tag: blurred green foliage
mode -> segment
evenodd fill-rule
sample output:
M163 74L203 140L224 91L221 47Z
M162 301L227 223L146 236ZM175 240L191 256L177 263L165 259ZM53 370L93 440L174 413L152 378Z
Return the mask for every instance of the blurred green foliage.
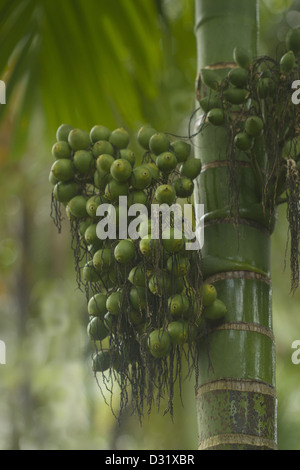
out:
M194 401L194 384L186 382L182 391L184 407L176 400L174 421L153 411L141 427L136 416L125 415L119 427L99 390L90 367L90 348L86 334L87 317L85 295L77 289L67 221L63 221L63 230L59 236L50 218L50 189L48 175L52 160L51 147L55 139L56 129L63 121L88 130L95 124L103 124L111 128L125 126L133 136L141 124L148 123L160 130L187 136L190 118L194 108L194 85L196 74L196 57L192 0L63 0L0 0L0 77L7 85L7 104L0 106L0 329L0 339L6 342L6 365L0 365L0 449L194 449L198 446ZM274 296L274 328L277 341L277 378L280 449L300 450L299 367L291 363L291 342L300 338L299 291L292 298L289 293L289 268L284 266L287 229L284 206L280 208L277 230L273 238L272 257ZM260 2L261 18L260 53L276 55L275 43L282 41L287 29L300 25L300 1L265 0Z

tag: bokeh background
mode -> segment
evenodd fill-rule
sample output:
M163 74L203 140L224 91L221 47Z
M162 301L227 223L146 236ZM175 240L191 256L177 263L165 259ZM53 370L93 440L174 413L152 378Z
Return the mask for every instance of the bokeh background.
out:
M6 82L6 105L0 105L0 339L6 343L6 365L0 365L0 450L154 449L193 450L197 448L197 430L195 412L193 380L185 382L182 393L184 406L176 399L174 421L155 410L140 424L137 417L125 414L120 426L102 397L90 367L90 347L86 336L87 314L85 295L77 289L68 223L64 220L62 233L58 234L50 216L51 187L47 179L53 159L51 152L57 127L63 122L88 130L95 124L103 124L112 129L123 126L131 133L133 145L138 127L148 122L158 130L187 136L193 111L196 70L196 53L194 31L194 1L189 0L0 0L0 79ZM285 206L279 212L277 228L273 237L272 254L274 329L277 346L278 436L280 450L300 450L300 366L292 364L292 342L300 338L300 291L291 297L289 266L285 264L287 233ZM283 41L288 28L300 26L300 1L280 0L260 0L261 16L260 53L275 56L278 42Z

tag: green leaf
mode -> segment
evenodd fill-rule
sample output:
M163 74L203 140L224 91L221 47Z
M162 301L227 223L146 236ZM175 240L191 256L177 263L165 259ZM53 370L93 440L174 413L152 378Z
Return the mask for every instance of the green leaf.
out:
M35 111L38 109L45 121L48 137L54 136L57 127L63 122L87 129L98 123L104 123L109 127L126 124L135 128L137 122L146 120L144 103L156 100L158 92L157 79L163 60L163 54L159 46L160 32L157 26L157 16L154 2L120 0L113 2L106 0L66 0L62 2L57 0L25 0L21 2L14 0L1 0L0 38L1 44L0 75L7 85L7 103L0 111L0 119L12 112L15 117L13 121L17 137L16 158L21 158L21 144L24 140Z

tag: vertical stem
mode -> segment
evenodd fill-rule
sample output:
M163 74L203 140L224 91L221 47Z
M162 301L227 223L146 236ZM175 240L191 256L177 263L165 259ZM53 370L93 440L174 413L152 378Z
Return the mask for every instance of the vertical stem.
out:
M245 154L241 152L235 158L235 185L232 190L232 182L228 177L228 163L226 153L229 144L226 130L208 124L198 137L195 155L202 160L202 171L195 188L195 202L205 204L205 236L202 254L205 281L215 284L220 299L227 305L227 313L224 320L216 324L207 324L207 330L199 345L199 378L196 395L199 436L199 450L223 450L276 449L276 404L275 377L275 344L272 329L272 289L270 277L270 226L264 218L259 189L257 185L257 176ZM253 57L257 55L258 23L258 5L256 0L196 0L196 20L195 31L197 40L198 68L206 67L215 68L222 78L231 67L233 60L233 50L237 45L249 51ZM231 206L232 200L230 194L235 190L238 195L238 219L232 217ZM256 160L263 168L263 158L257 149ZM203 90L199 89L198 96L202 96Z

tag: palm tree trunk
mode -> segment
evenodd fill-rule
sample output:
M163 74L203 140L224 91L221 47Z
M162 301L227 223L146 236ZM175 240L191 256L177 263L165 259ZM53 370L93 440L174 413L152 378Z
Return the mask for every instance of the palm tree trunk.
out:
M261 194L253 167L242 153L236 154L234 164L230 170L226 151L230 142L225 129L207 124L199 134L195 148L197 156L202 162L202 170L195 192L195 202L205 204L205 233L202 254L205 280L215 285L219 298L228 306L225 320L217 324L209 325L199 345L199 375L196 390L197 413L199 436L199 450L263 450L276 449L275 345L272 329L272 290L270 276L270 237L272 230L268 217L264 217ZM217 70L221 77L233 66L233 49L237 46L243 47L255 57L258 37L258 5L256 0L196 0L196 31L198 58L198 70L205 67ZM264 155L257 149L256 159L263 169ZM197 89L198 99L206 92L203 86ZM232 207L238 209L236 214Z

